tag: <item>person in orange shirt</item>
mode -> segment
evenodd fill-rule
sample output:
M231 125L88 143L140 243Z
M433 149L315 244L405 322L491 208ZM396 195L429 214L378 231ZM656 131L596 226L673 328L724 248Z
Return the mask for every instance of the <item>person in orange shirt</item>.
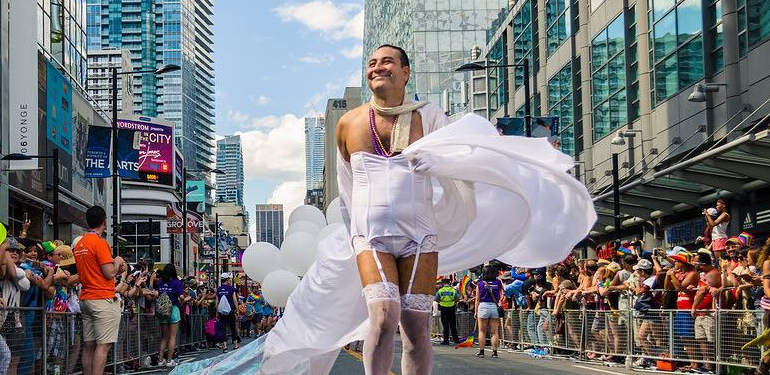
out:
M117 340L121 314L120 303L116 297L116 291L114 278L125 270L126 262L120 257L112 258L111 251L109 245L102 237L106 227L106 211L101 207L95 206L86 210L86 219L89 230L76 245L73 251L76 265L82 288L80 298L80 305L82 313L84 345L82 358L84 375L102 375L110 348Z

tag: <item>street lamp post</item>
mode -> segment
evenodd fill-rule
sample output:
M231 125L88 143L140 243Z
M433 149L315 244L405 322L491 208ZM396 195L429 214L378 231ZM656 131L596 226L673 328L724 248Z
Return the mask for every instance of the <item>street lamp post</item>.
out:
M208 172L203 170L189 170L183 166L182 201L183 218L182 221L182 239L183 247L182 245L183 255L183 272L186 277L188 269L187 265L188 250L187 237L187 192L186 188L187 184L187 177L188 173L203 173ZM209 172L216 174L225 175L226 173L216 168ZM175 258L173 250L171 256L172 264Z
M621 226L620 200L619 177L618 153L612 152L612 163L613 197L613 202L615 234L615 240L619 245L621 234L620 235Z
M28 155L17 153L9 154L4 156L0 160L16 161L38 159L52 159L53 165L53 181L52 185L53 195L53 211L52 215L53 229L53 233L54 239L59 239L59 185L60 181L59 160L59 149L54 146L52 155Z
M112 215L113 225L113 231L112 235L113 239L113 255L118 255L118 245L119 227L118 223L119 211L119 193L118 174L117 151L118 134L117 103L118 97L117 80L119 75L136 74L153 73L159 75L169 72L177 71L182 68L177 65L168 64L162 66L155 70L146 70L122 72L118 72L119 67L112 67L112 160L112 187L113 211Z
M523 59L522 64L490 65L484 65L473 62L465 64L454 70L460 72L486 70L496 68L505 68L506 74L507 76L507 68L512 67L517 67L522 68L524 77L525 103L524 102L525 110L525 133L526 137L531 137L531 123L532 119L531 112L530 85L530 76L529 59ZM506 102L504 108L505 118L508 115L507 104Z

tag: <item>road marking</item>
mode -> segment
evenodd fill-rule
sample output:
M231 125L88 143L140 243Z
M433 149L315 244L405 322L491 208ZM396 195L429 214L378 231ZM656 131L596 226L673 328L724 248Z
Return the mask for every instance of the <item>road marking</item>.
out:
M362 355L357 352L353 351L352 350L343 348L344 351L358 360L362 362L363 362L363 358ZM398 375L391 371L389 374L390 375Z
M604 373L616 375L620 373L619 372L600 369L595 367L584 366L578 365L573 365L573 367L575 367L592 371L596 371Z

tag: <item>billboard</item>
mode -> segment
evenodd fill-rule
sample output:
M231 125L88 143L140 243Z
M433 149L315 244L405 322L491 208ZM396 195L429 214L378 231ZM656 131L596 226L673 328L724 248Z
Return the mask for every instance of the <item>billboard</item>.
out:
M185 191L187 195L187 202L195 203L200 202L205 202L205 182L202 180L195 180L193 181L187 181L186 189Z
M20 153L28 155L39 155L38 90L38 86L32 83L38 82L38 66L32 62L38 61L37 40L37 2L26 0L11 0L9 8L9 18L15 22L10 22L8 44L9 71L14 73L9 75L9 153ZM7 164L10 170L26 170L37 169L40 161L33 159L25 161L14 161Z
M559 135L560 128L559 123L559 117L532 117L531 124L531 135L536 138L541 137L545 137L552 141ZM525 118L519 117L499 118L496 126L501 135L512 136L525 136L526 132L526 125Z
M67 155L72 155L72 139L73 135L72 116L72 85L69 81L50 61L46 61L46 77L47 93L46 97L47 105L47 120L46 133L47 139Z
M180 234L183 232L182 225L182 216L183 214L180 202L174 202L167 204L167 233L172 234ZM187 233L199 233L203 231L203 224L202 216L198 213L188 209L187 212Z
M181 195L183 191L182 185L183 183L183 179L184 167L183 165L184 161L182 156L178 149L175 152L175 183L174 187L177 192Z
M118 120L118 129L127 132L131 131L135 132L132 145L138 152L138 159L136 163L126 163L137 175L128 178L142 182L173 186L174 180L175 153L174 149L173 126L169 124L160 123L160 120L146 117L137 117ZM126 136L125 143L129 141Z

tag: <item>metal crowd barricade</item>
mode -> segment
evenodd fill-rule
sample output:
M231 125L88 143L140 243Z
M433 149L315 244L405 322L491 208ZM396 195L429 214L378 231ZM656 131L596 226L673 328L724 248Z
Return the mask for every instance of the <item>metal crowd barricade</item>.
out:
M576 310L563 310L563 316L558 319L552 316L553 311L517 309L508 310L500 320L500 336L503 347L519 350L535 347L548 349L552 355L576 355L582 359L605 356L616 359L619 364L625 362L627 366L641 358L654 365L676 363L680 366L695 364L699 366L707 365L718 374L734 373L758 366L767 347L753 347L742 351L742 346L764 332L763 310L750 310L724 309L720 306L710 310L698 310L694 317L690 310L671 310L659 309L640 311L634 310L632 301L628 299L621 310L586 310L585 306ZM472 332L475 326L472 312L457 312L459 335L466 336ZM441 336L440 317L436 317L432 331L435 338Z
M0 373L14 373L22 375L35 375L39 374L54 375L76 374L82 372L82 320L80 314L51 312L46 312L41 308L0 308ZM108 358L107 367L113 367L113 374L119 365L127 365L138 370L141 359L158 354L161 333L157 318L151 314L139 314L131 312L124 312L120 323L118 340L113 346L111 354ZM189 315L189 334L183 334L180 328L177 338L177 348L206 342L204 328L206 317L202 315Z

